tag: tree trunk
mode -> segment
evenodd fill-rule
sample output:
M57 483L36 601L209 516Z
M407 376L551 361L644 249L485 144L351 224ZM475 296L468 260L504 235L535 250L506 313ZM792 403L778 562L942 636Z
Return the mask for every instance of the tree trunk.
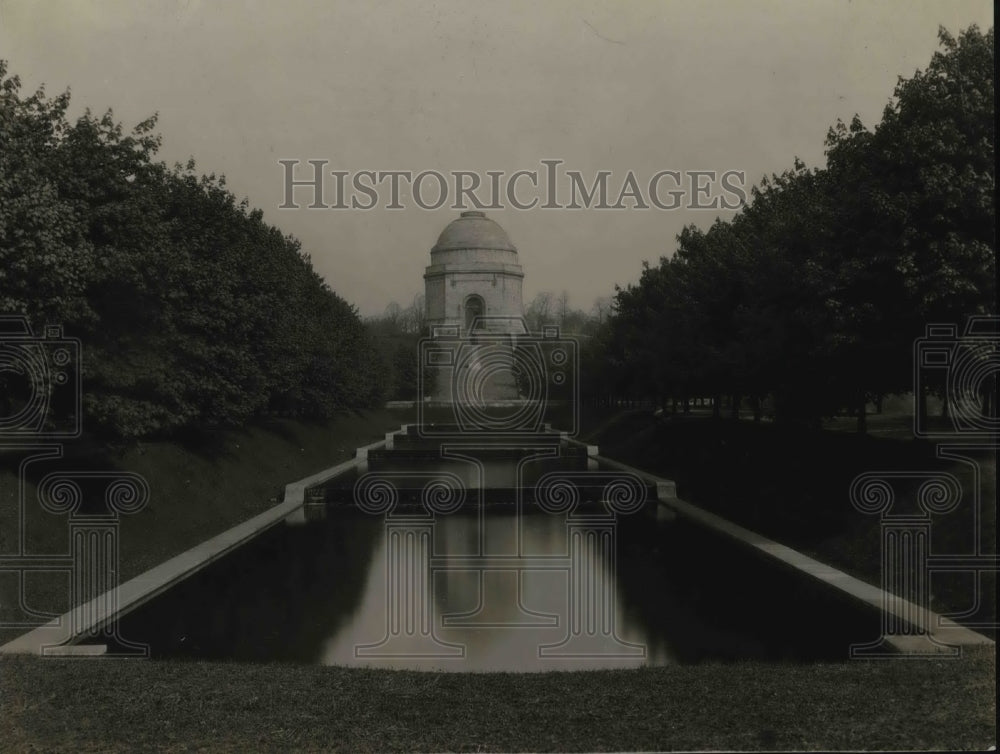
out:
M927 397L925 387L921 384L916 395L916 400L917 426L926 429L928 415L927 410Z
M861 390L858 395L857 418L857 424L856 431L863 434L867 432L867 397L865 391Z
M983 389L981 397L981 413L984 418L996 419L998 415L997 397L998 383L996 374L994 374L983 381Z

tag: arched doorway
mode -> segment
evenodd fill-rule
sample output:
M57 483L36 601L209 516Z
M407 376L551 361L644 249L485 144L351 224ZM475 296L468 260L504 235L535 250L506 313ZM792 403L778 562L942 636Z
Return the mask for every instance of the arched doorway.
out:
M485 313L485 304L483 298L477 295L470 295L465 301L465 327L466 331L471 331L474 322L477 317L482 317Z

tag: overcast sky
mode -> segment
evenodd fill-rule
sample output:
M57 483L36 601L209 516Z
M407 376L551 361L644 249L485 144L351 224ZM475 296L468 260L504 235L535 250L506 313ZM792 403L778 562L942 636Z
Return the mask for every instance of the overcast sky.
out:
M75 111L112 109L128 128L156 111L164 141L161 157L170 163L194 156L201 172L225 173L232 192L264 210L266 219L298 237L331 287L366 314L380 312L391 299L405 305L421 290L430 248L456 210L348 210L278 210L284 191L281 159L328 159L328 169L474 171L538 170L542 159L558 159L587 176L610 169L614 196L629 170L648 180L657 170L744 170L749 184L791 166L794 156L820 166L826 130L839 118L848 120L856 113L871 127L889 101L897 78L926 67L937 46L938 25L956 32L975 22L985 29L994 23L989 0L788 1L548 2L499 3L439 2L75 2L0 0L0 54L30 90L44 83L51 95L70 87ZM583 309L639 276L642 260L672 254L679 229L692 222L706 228L720 212L707 210L508 210L487 212L505 227L520 251L526 304L539 290L568 291L573 305Z

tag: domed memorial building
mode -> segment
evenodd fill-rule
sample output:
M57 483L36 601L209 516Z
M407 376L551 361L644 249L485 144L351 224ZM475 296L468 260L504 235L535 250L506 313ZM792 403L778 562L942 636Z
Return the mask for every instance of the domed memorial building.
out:
M517 250L502 227L479 211L466 211L446 226L431 251L431 263L425 270L426 323L432 334L437 330L457 328L457 334L469 335L475 327L493 332L523 332L521 321L523 315L522 294L523 271L519 263Z
M444 228L431 251L431 263L425 270L425 322L433 345L427 343L422 356L425 384L424 400L470 405L488 405L500 401L516 400L521 397L513 367L517 357L518 336L528 336L523 318L522 291L523 273L516 248L501 226L478 211L466 211Z

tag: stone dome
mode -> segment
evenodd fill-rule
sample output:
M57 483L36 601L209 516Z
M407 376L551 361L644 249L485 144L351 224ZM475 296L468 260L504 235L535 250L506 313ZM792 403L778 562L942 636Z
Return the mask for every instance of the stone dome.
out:
M471 249L483 249L507 251L516 253L517 250L502 227L479 211L466 211L458 218L449 223L442 232L431 252Z
M519 263L517 250L501 226L478 211L466 211L444 228L430 254L431 262L424 272L426 311L425 322L431 331L437 326L446 326L468 333L484 317L493 322L523 317L522 292L523 269Z

